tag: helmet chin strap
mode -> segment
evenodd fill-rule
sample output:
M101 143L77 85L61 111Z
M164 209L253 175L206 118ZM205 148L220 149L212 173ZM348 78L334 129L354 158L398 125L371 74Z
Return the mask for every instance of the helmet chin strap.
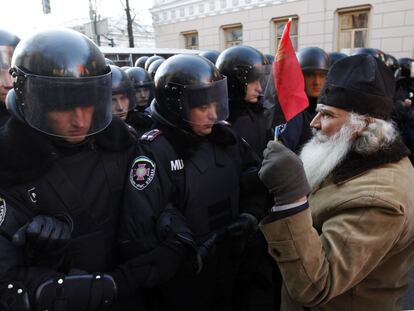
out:
M19 104L17 103L16 94L14 89L11 89L8 93L6 99L6 106L11 115L12 115L22 122L27 123L25 120L24 115Z

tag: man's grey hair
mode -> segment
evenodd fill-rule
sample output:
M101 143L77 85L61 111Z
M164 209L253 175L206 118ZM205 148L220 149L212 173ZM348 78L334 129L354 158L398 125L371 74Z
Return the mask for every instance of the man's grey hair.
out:
M393 122L375 118L371 118L372 122L369 123L352 144L352 149L357 153L363 155L367 155L372 154L391 145L399 136L398 131ZM349 116L349 124L358 127L364 128L366 122L364 116L351 112Z

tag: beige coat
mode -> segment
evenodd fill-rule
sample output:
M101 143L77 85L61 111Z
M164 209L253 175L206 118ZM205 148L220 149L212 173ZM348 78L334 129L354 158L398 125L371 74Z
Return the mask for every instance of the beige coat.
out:
M383 165L337 184L328 179L316 192L310 195L309 200L310 208L293 216L260 226L267 240L269 252L278 264L284 279L284 285L282 291L282 310L303 310L303 306L316 310L355 311L382 310L386 311L401 310L401 298L408 287L408 272L414 261L414 169L406 156L398 162Z

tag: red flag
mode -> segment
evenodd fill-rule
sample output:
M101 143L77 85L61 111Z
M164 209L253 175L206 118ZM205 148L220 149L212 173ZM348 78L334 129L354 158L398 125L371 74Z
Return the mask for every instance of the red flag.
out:
M305 92L304 85L304 80L301 68L298 61L290 39L290 29L292 20L290 18L285 26L278 48L274 63L273 64L274 82L279 102L285 118L286 122L294 117L308 107L308 99Z

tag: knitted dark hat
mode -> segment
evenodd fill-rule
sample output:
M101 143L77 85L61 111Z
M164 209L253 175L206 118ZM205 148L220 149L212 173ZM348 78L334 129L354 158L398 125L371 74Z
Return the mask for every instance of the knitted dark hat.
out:
M389 119L393 105L393 99L395 88L395 79L392 73L383 62L370 55L363 54L347 57L336 62L332 67L328 73L325 84L318 99L318 103L339 108L360 114L382 119Z

